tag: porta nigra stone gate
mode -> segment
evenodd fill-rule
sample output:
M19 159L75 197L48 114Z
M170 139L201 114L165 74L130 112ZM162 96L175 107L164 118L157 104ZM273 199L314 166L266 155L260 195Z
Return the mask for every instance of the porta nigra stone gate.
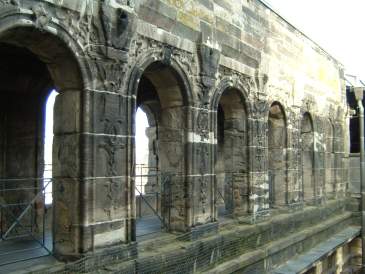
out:
M209 271L215 273L333 273L353 266L359 254L357 200L348 196L348 114L342 65L311 40L258 0L0 0L0 161L1 245L22 234L39 242L39 235L51 235L52 240L47 249L58 262L38 273L52 272L54 265L68 273L91 272L101 268L107 273L188 273ZM142 193L137 192L135 150L140 144L135 140L136 112L139 107L146 113L148 120L149 165L155 168ZM53 197L52 206L44 207L45 103L52 88L58 92L54 108L52 175L50 179ZM161 222L161 229L156 235L142 239L138 234L138 213L143 211L141 200L150 201L148 205ZM333 247L296 272L284 272L295 259L313 251L319 244L331 242ZM44 214L52 215L52 222L44 222Z

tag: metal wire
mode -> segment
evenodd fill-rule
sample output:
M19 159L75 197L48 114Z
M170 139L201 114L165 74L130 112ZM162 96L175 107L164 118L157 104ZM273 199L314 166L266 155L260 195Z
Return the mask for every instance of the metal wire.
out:
M161 208L161 175L159 172L157 167L151 167L147 165L141 164L136 164L135 184L137 207L137 222L136 231L137 237L140 237L161 232L165 228L167 228L167 226L162 215ZM146 194L146 184L150 188ZM153 216L157 217L158 222L156 226L156 220ZM152 198L152 202L148 198Z
M36 258L50 255L53 252L47 247L46 238L46 218L47 212L45 202L46 188L52 184L52 178L45 178L1 178L0 183L1 187L0 212L0 266L8 264ZM39 249L46 251L44 255L40 256L32 251ZM6 247L11 245L11 249ZM36 185L31 188L30 185ZM22 255L16 255L22 252Z

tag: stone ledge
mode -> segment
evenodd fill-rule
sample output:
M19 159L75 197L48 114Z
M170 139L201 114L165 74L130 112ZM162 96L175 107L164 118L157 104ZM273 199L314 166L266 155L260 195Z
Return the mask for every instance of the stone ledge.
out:
M332 252L340 246L348 242L356 237L360 235L360 227L350 227L338 233L323 243L318 245L307 252L301 255L297 258L289 261L284 265L275 270L272 274L285 274L300 273L305 271L309 269L318 261L319 261L328 254Z
M345 210L350 200L338 200L319 207L308 207L301 211L291 214L283 214L275 216L262 223L251 225L238 224L237 220L219 227L218 233L212 233L192 241L177 241L178 235L166 234L165 236L138 243L138 254L133 258L116 258L109 260L107 273L117 271L123 273L132 269L136 273L176 273L176 271L187 273L199 271L208 271L212 273L229 273L240 270L244 273L265 273L270 266L275 262L274 266L270 270L275 268L289 259L295 254L300 254L311 248L317 243L325 240L345 226L349 226L354 223L354 214ZM90 266L94 258L90 256ZM97 273L97 268L91 271ZM99 260L96 255L95 260ZM210 266L214 269L209 270Z
M192 228L191 231L182 235L177 237L177 240L186 241L193 241L201 238L205 236L211 235L218 232L218 223L216 222L212 223L210 223L202 225L195 227Z
M321 224L304 230L273 242L269 242L258 250L246 253L242 255L238 256L231 260L222 263L218 266L206 272L211 274L222 273L232 273L238 271L242 271L242 273L250 273L249 271L245 272L247 267L248 268L260 262L264 263L270 256L274 256L283 251L289 248L299 244L303 246L307 245L311 245L311 242L316 243L312 239L316 237L321 238L321 234L331 234L332 230L342 226L338 224L346 223L351 220L352 214L350 213L345 213L341 215ZM290 258L283 258L284 261ZM308 243L304 242L308 241Z

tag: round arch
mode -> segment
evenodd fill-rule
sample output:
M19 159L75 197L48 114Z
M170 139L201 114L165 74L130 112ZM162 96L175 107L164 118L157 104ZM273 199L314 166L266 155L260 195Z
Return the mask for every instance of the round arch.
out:
M218 216L223 216L227 214L232 214L235 216L242 216L247 214L249 210L249 201L248 197L249 191L249 152L248 148L249 140L249 106L246 92L242 85L238 82L233 83L229 77L221 81L214 93L210 105L210 109L214 112L213 126L217 142L214 151L216 182L216 195Z
M78 180L83 173L83 155L82 142L79 136L83 129L84 120L82 98L84 89L89 87L91 71L86 61L78 57L83 56L83 50L70 34L61 26L51 21L44 28L38 29L30 14L21 14L17 11L4 17L0 18L0 44L6 46L9 50L26 52L27 56L32 56L45 66L49 73L52 84L60 93L55 106L55 132L53 160L53 183L56 184L53 206L53 253L63 259L72 256L77 256L83 250L87 250L83 247L84 243L79 238L81 227L76 227L72 230L67 229L75 223L82 223L84 213L80 211L79 197L82 197L84 191ZM47 99L39 97L37 101L37 107L42 114L43 110L41 106ZM45 121L28 120L28 124L32 124L34 128ZM42 164L34 162L36 169ZM13 115L14 122L21 121ZM34 134L32 138L37 139L42 138ZM33 151L38 154L38 148L34 147ZM50 84L43 85L48 89ZM39 161L39 155L34 160ZM22 110L25 114L27 110Z
M288 168L287 164L288 160L287 150L288 144L287 123L286 114L283 105L277 101L273 101L270 105L267 117L268 121L268 131L267 135L268 141L268 154L269 156L268 161L269 183L269 201L270 207L280 206L288 203L288 175L287 177Z
M161 185L154 188L161 198L160 214L163 221L162 225L170 231L186 231L187 227L186 222L187 209L185 203L185 195L183 185L183 178L189 168L189 163L184 144L187 139L187 134L183 129L188 127L188 107L193 106L195 101L191 83L188 76L175 57L166 53L164 49L155 49L144 53L137 60L134 66L128 74L127 81L127 93L130 97L135 99L130 108L129 116L132 135L134 135L135 114L137 106L144 108L149 107L155 117L155 127L157 139L156 153L158 169L161 179ZM132 158L131 165L135 166L134 153L136 145L134 142L131 147L130 154ZM132 241L138 236L138 223L132 230ZM168 201L170 193L177 193L172 203ZM131 191L130 199L134 205L136 198L135 194ZM146 95L147 89L154 89ZM131 189L135 188L132 181Z
M315 166L314 149L314 125L312 115L308 112L304 112L302 116L301 123L300 134L301 132L301 151L302 161L301 159L302 167L302 193L303 201L312 203L315 198L315 175L314 170Z
M66 31L62 25L55 24L53 21L49 22L49 26L42 29L37 28L36 24L29 19L29 14L23 14L15 13L12 15L7 15L5 19L0 17L0 42L5 40L9 43L18 46L26 48L39 57L43 61L48 64L53 80L60 84L65 81L62 78L62 74L56 72L57 65L63 67L61 57L71 57L73 62L77 64L74 75L73 83L77 81L78 85L85 89L90 88L92 76L90 67L85 58L79 58L84 55L84 50L81 46L67 30ZM51 52L47 43L49 43L60 50L51 53ZM41 40L44 44L44 47L37 46ZM51 62L58 59L60 61L53 64ZM57 55L63 51L63 55Z
M143 75L147 69L155 64L159 64L165 67L170 69L171 74L177 79L177 83L182 93L181 95L183 100L184 106L192 106L196 100L196 96L194 95L191 82L187 74L180 64L176 58L172 56L167 61L164 55L164 51L155 49L147 52L139 57L135 62L134 66L131 70L128 75L127 82L127 91L129 96L137 98L139 84Z
M247 115L251 115L252 112L250 104L248 102L248 92L240 82L238 81L233 82L231 78L229 77L224 77L220 82L214 92L210 102L209 107L211 111L217 111L218 109L219 102L221 97L226 90L232 89L237 90L239 95L240 95L242 102L243 103L247 113Z

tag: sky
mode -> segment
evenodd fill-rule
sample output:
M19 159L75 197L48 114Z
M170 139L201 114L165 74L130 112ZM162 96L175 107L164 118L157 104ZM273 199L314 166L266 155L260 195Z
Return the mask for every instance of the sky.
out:
M358 76L362 79L365 79L365 33L364 29L365 23L365 0L349 0L345 1L341 0L265 0L271 7L320 46L344 65L347 73Z

